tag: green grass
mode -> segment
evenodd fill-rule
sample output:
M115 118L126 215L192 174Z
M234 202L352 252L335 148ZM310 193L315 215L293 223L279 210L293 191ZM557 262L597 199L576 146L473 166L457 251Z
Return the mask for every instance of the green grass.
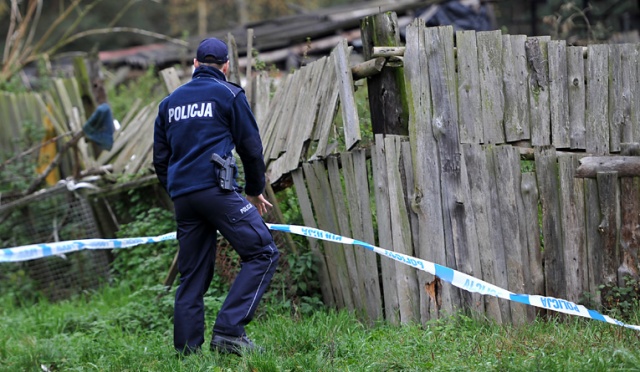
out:
M51 371L426 371L609 371L613 370L640 371L640 332L587 319L573 318L566 320L537 321L522 327L498 325L460 315L431 322L425 326L415 325L395 326L381 323L370 326L359 322L350 312L325 310L306 316L294 316L266 305L261 308L256 320L247 327L249 335L268 350L263 354L239 357L214 353L207 350L200 354L180 359L175 356L172 347L172 295L157 298L161 287L147 288L137 291L114 287L69 301L53 304L43 302L31 305L16 306L15 299L7 297L0 299L0 371L43 371L42 365ZM219 306L220 299L208 299L208 330Z

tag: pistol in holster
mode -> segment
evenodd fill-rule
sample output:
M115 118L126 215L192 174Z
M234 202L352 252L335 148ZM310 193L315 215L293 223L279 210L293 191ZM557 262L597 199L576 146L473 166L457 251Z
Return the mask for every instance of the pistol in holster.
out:
M220 187L225 190L231 191L235 190L234 183L234 178L235 170L236 166L235 157L231 154L225 158L223 158L217 154L213 153L210 160L215 166L217 171L216 173L218 177L218 183Z

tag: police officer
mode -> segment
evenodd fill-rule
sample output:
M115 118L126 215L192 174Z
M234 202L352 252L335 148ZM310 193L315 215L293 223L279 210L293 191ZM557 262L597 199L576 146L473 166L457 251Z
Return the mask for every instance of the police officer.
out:
M178 88L160 103L154 129L153 162L158 179L173 200L177 225L177 238L179 242L178 268L180 275L180 284L176 292L174 312L174 346L179 353L188 354L198 351L204 342L204 296L212 280L216 253L217 230L228 240L241 258L241 268L217 316L210 345L211 349L226 353L240 354L258 349L246 335L245 327L253 318L256 308L272 278L278 262L279 254L271 235L261 216L272 206L262 195L265 187L265 165L262 153L262 144L257 125L242 88L225 80L229 66L227 45L219 39L209 38L200 42L196 55L192 80ZM230 160L234 146L244 166L246 198L241 195L242 190L236 182L237 171ZM232 171L231 187L219 178ZM211 162L212 157L225 160L221 162Z

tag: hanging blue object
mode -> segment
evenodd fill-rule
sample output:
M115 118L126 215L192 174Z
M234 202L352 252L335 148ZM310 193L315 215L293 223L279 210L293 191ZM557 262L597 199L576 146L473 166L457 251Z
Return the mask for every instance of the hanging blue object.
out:
M86 137L87 138L105 150L111 150L114 141L113 140L114 126L112 113L110 107L107 103L104 103L99 105L91 116L83 126L83 131Z

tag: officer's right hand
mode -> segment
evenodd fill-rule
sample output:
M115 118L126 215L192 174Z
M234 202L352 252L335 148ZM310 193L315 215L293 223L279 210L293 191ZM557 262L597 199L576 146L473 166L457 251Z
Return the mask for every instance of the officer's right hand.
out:
M252 196L248 195L247 196L247 200L253 205L257 208L258 212L262 215L268 211L268 209L272 208L273 207L271 203L265 199L263 195Z

